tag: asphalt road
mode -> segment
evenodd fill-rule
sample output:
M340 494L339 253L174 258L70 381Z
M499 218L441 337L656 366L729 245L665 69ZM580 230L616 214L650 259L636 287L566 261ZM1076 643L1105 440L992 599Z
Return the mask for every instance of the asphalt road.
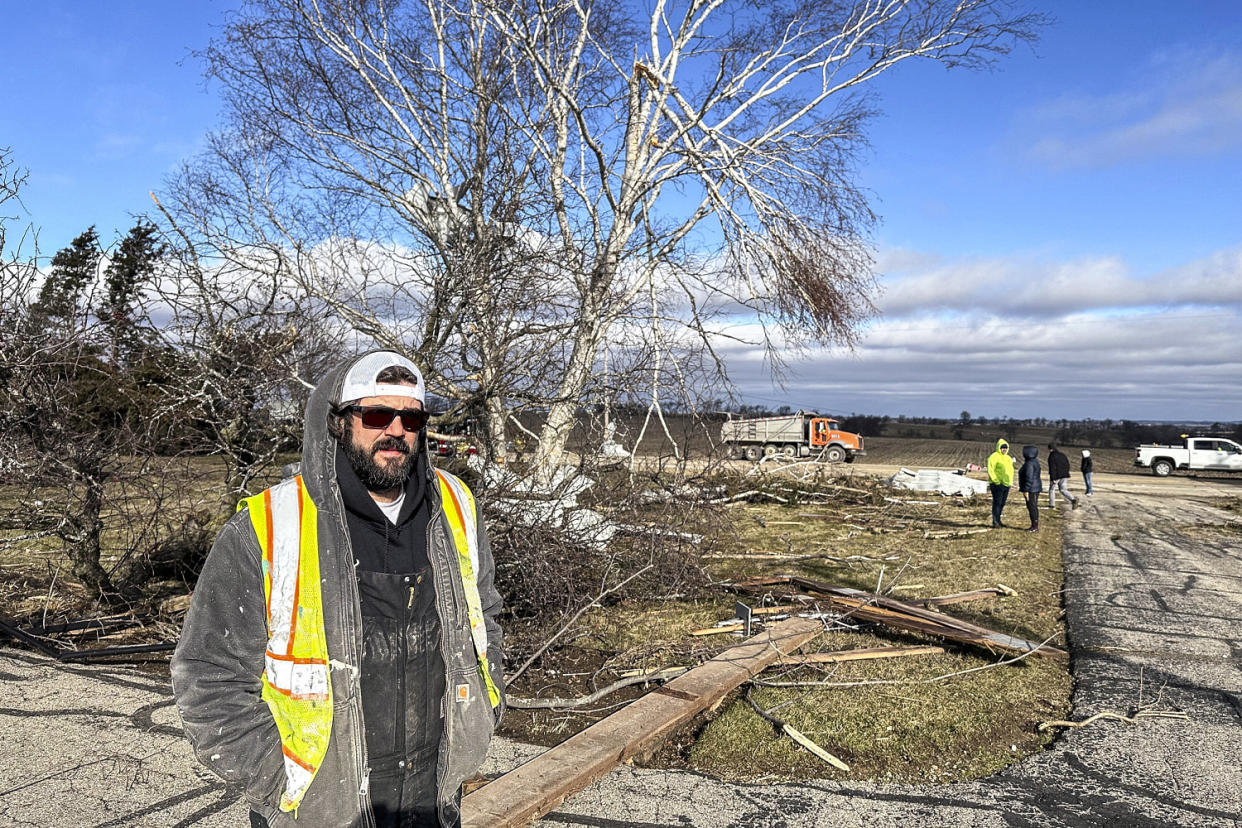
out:
M1242 516L1211 506L1214 497L1242 495L1238 482L1120 477L1097 480L1098 493L1087 506L1068 515L1065 539L1066 605L1075 680L1074 719L1100 712L1125 712L1142 702L1187 712L1189 719L1144 719L1134 725L1107 720L1069 731L1051 749L984 780L948 786L883 786L847 781L751 786L728 784L694 773L621 768L562 805L540 825L655 828L761 826L1065 826L1069 827L1242 826ZM233 793L197 765L182 737L166 679L129 668L61 665L29 653L0 649L0 828L240 826L248 823ZM501 770L533 754L529 747L501 741L495 744L489 770Z

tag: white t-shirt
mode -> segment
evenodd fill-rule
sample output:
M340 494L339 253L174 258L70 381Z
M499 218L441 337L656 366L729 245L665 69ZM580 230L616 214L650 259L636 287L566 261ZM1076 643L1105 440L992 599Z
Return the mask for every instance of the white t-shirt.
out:
M405 491L403 487L398 497L390 503L376 501L376 504L394 526L396 525L405 497Z

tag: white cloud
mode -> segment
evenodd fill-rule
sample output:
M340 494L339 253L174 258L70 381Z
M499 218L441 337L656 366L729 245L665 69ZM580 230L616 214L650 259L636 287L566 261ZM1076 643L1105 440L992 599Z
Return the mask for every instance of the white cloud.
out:
M1028 152L1035 158L1057 169L1085 166L1108 166L1123 160L1178 154L1210 154L1242 148L1242 55L1231 54L1205 58L1198 54L1160 55L1135 82L1137 91L1123 91L1103 95L1071 94L1028 111L1019 121L1023 133L1035 136Z
M1068 262L1039 262L1027 259L954 262L902 252L908 271L886 281L887 293L880 301L884 315L869 328L856 351L816 350L794 364L785 389L775 388L759 349L736 343L721 348L743 396L836 413L858 412L952 416L964 409L983 415L1220 420L1238 420L1242 410L1242 249L1229 249L1158 274L1138 276L1116 258L1106 257ZM736 333L755 335L754 330L736 329ZM897 260L881 253L881 262Z
M946 311L994 313L1003 316L1057 317L1086 310L1198 307L1242 307L1242 247L1218 251L1211 256L1155 274L1141 275L1132 272L1120 258L1111 256L1080 259L1067 262L1050 262L1027 259L974 259L936 262L933 266L889 275L882 279L884 292L877 304L888 318L914 314Z

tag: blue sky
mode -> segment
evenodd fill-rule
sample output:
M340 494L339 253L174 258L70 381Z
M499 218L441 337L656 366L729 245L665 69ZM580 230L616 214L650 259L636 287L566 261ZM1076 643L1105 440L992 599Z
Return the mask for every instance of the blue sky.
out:
M1021 47L990 72L947 71L934 63L906 64L875 85L879 108L859 173L882 219L875 236L881 311L854 352L820 351L793 365L785 387L774 386L757 351L739 346L724 349L743 397L843 414L851 411L895 414L1017 416L1231 420L1242 418L1242 9L1238 2L1032 2L1026 4L1057 19L1033 49ZM0 58L0 142L31 175L22 197L47 254L93 223L109 241L151 205L147 195L177 163L191 155L217 120L219 103L190 52L204 46L232 2L0 2L9 36Z

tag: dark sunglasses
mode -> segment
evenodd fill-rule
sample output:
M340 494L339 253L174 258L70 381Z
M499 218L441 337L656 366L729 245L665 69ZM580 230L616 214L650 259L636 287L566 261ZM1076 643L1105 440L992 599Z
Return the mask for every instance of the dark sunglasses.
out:
M387 429L396 417L400 417L403 429L408 432L417 432L424 428L428 420L428 413L421 409L397 409L381 406L368 406L352 405L341 408L340 413L351 412L357 413L363 426L369 429Z

